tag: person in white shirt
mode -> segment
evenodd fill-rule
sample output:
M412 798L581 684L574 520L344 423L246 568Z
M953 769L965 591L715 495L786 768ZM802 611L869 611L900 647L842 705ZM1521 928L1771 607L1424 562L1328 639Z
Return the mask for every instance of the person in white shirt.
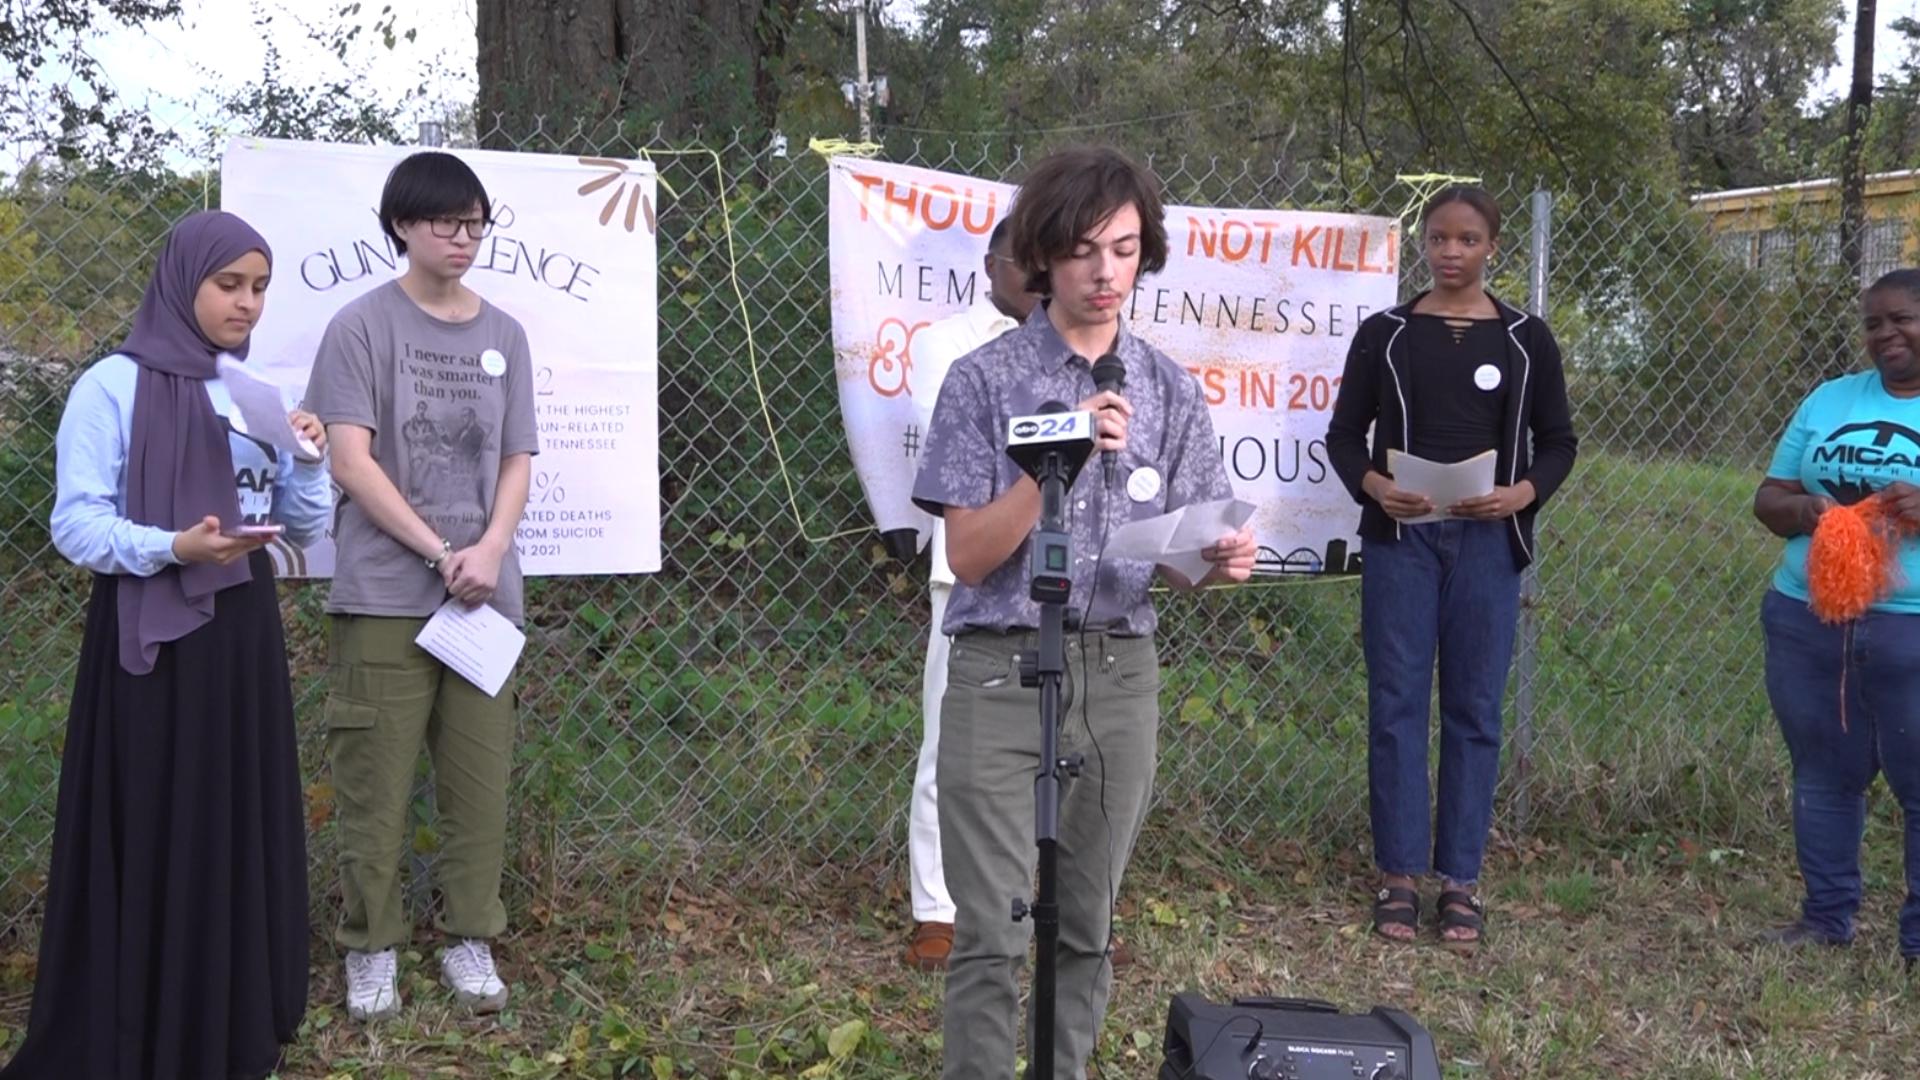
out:
M945 971L953 939L954 904L944 881L937 811L936 767L941 699L946 689L949 640L940 630L955 578L947 562L945 526L936 519L932 529L930 582L931 626L923 679L923 737L910 807L909 838L911 904L915 928L904 958L909 966L925 971ZM924 434L930 425L940 385L955 361L1024 322L1040 298L1026 290L1027 276L1008 256L1005 217L992 230L983 264L985 286L969 308L923 328L911 338L908 389L915 405L919 431Z

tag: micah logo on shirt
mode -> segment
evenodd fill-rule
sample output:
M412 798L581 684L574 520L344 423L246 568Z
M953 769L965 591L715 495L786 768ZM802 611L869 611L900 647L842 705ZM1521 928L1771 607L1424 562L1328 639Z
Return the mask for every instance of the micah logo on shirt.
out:
M1865 498L1890 481L1920 477L1920 431L1887 420L1845 424L1829 433L1813 448L1811 458L1822 483L1837 501L1849 505Z

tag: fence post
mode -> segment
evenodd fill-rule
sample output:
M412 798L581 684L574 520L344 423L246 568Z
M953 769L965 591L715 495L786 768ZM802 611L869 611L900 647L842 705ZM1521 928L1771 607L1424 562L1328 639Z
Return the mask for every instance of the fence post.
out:
M1529 826L1531 785L1536 734L1534 689L1538 661L1539 629L1537 616L1538 576L1537 560L1522 573L1514 706L1515 724L1512 762L1516 788L1515 817L1516 833L1524 834ZM1535 190L1530 197L1530 262L1528 311L1537 318L1546 317L1551 244L1552 195L1548 190Z

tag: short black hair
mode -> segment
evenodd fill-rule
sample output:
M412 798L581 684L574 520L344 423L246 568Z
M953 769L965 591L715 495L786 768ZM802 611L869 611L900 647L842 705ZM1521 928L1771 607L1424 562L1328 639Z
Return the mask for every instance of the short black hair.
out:
M989 253L1001 249L1009 234L1009 228L1010 216L1003 216L995 225L991 231L989 237L988 249Z
M1012 242L1011 256L1028 272L1028 292L1051 295L1048 268L1054 261L1070 257L1081 241L1101 227L1119 208L1132 203L1141 218L1140 274L1152 274L1164 269L1169 251L1158 179L1146 168L1116 148L1088 146L1059 151L1039 161L1017 192L1009 219Z
M399 254L406 254L406 243L397 235L396 227L401 224L466 214L475 204L479 204L484 220L492 221L491 201L479 178L472 168L455 155L441 151L423 151L407 156L391 170L383 188L379 206L380 225Z
M1868 294L1893 289L1903 289L1915 298L1920 298L1920 269L1912 268L1900 268L1886 273L1877 278L1866 290Z
M1478 212L1488 222L1489 240L1498 240L1501 224L1501 212L1496 201L1484 188L1474 185L1457 184L1444 187L1427 200L1421 212L1420 225L1423 230L1431 215L1439 208L1452 203L1464 203Z

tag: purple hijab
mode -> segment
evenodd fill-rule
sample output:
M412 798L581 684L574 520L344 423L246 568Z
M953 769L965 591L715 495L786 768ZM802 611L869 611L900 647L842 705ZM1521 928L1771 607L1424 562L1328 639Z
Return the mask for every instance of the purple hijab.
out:
M194 309L196 294L206 278L250 251L260 251L272 264L268 243L238 216L218 211L194 213L181 221L168 237L129 334L119 351L135 360L138 370L126 469L126 516L135 522L174 531L189 529L211 514L228 527L241 521L227 428L213 408L203 382L216 376L220 349L201 330ZM177 640L213 619L216 592L252 579L248 560L223 566L209 563L171 566L150 577L122 576L118 590L120 664L132 675L150 674L162 643ZM248 346L244 341L229 353L244 359Z

